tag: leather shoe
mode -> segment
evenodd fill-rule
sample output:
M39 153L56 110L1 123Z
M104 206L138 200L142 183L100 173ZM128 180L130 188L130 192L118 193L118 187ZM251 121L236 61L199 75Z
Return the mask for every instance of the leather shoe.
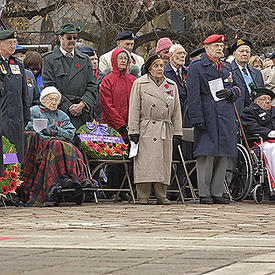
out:
M216 196L212 196L213 200L214 203L217 204L229 204L230 202L229 198L228 197L220 196L222 197Z
M142 198L138 200L137 203L138 204L145 205L149 204L149 200L145 198Z
M212 197L211 196L207 196L205 197L201 196L200 199L200 204L213 204L214 202Z
M157 198L157 204L160 205L170 205L171 203L171 201L166 198Z

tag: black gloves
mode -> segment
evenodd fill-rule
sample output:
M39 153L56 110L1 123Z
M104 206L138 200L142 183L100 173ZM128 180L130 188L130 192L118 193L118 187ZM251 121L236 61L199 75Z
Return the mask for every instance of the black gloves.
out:
M41 132L43 135L48 136L56 136L58 134L58 130L54 130L47 128L45 130L44 128Z
M127 134L127 123L118 129L117 130L119 133L120 134L122 135L123 133Z
M130 140L134 142L136 145L139 141L139 134L131 134L130 136Z
M233 93L230 89L226 88L222 90L216 92L216 96L220 99L225 99L229 102L232 103L234 101L233 98Z
M176 135L174 135L173 138L173 144L176 146L180 145L182 141L182 136Z
M207 128L207 123L205 122L200 123L194 124L194 127L199 130L206 130Z

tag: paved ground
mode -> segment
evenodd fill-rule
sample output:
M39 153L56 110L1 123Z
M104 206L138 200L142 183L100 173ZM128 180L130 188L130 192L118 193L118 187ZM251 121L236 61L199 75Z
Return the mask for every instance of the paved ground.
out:
M227 205L203 206L189 202L184 205L180 204L173 204L169 206L159 206L155 205L145 206L123 203L101 203L97 205L91 203L80 206L70 205L53 208L0 208L0 274L10 275L17 274L101 274L125 275L130 274L164 274L212 274L216 275L233 274L275 274L275 202L267 202L258 206L252 201Z

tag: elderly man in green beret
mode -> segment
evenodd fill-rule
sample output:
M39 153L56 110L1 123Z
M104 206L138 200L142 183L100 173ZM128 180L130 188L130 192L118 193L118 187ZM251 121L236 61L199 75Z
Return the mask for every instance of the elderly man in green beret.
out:
M16 49L16 42L17 44L16 33L14 30L4 30L0 32L0 116L2 111L2 118L0 117L2 123L2 135L9 139L9 141L15 145L19 162L24 163L24 158L23 154L24 148L24 139L23 141L24 127L30 118L30 104L28 94L28 89L24 67L20 60L14 57L13 55Z
M95 81L91 62L88 56L75 49L75 45L78 38L77 34L81 31L73 23L63 24L56 32L60 43L60 45L55 47L52 51L45 54L43 58L42 76L43 82L45 86L54 86L62 93L62 99L58 108L68 114L74 126L78 129L80 126L93 119L91 115L96 102L97 85Z

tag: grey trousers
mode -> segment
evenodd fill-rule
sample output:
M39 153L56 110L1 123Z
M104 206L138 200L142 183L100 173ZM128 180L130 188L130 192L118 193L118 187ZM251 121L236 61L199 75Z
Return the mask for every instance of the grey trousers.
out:
M224 183L227 166L227 157L204 156L198 156L196 160L197 160L197 175L198 183L199 195L204 197L207 196L222 196L224 189Z
M137 193L137 197L140 199L149 199L151 191L151 187L152 183L137 183L136 186ZM156 198L166 198L166 195L167 185L160 183L154 183L154 187L155 193Z

